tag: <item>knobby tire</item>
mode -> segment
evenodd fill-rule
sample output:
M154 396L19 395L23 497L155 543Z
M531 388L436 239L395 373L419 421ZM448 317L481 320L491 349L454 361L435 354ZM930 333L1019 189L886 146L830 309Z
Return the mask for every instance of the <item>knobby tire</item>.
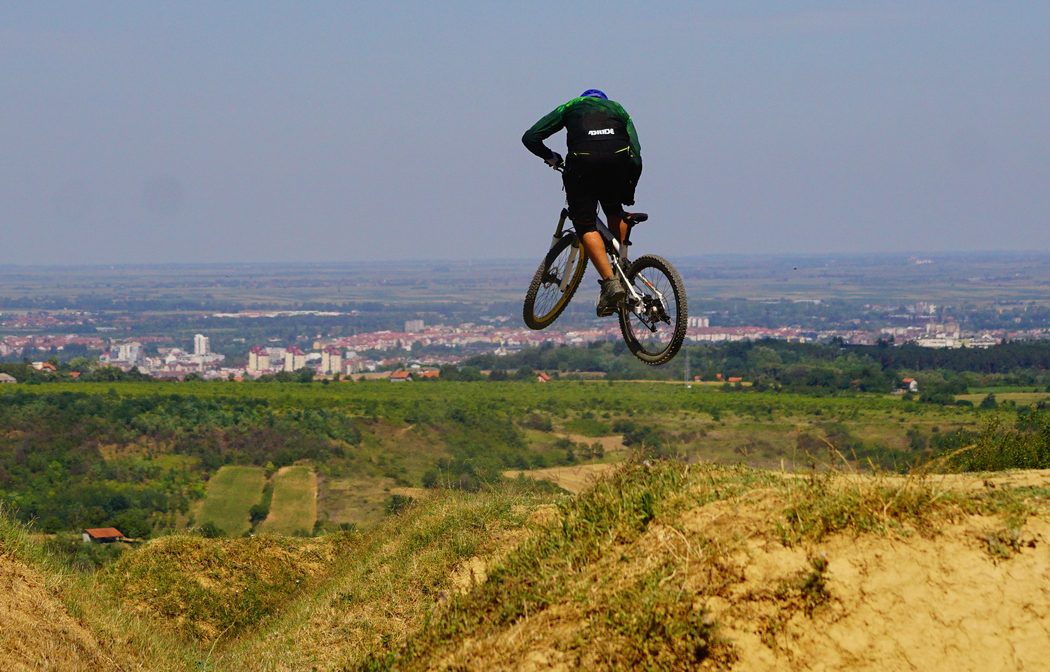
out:
M582 246L578 244L576 235L570 232L562 236L551 248L534 275L526 293L523 309L523 320L528 327L535 330L545 329L556 320L568 305L580 284L587 266L587 258ZM569 282L563 293L551 281L551 272L559 282L567 271L571 274ZM573 267L569 269L561 267L568 263L568 258L560 259L565 252L571 254L569 248L574 245L578 245ZM541 289L545 292L542 297L555 299L553 304L549 309L541 304L540 310L545 312L537 316L537 299L541 297ZM553 292L560 292L556 297Z
M666 336L666 343L652 343L653 334L632 310L624 304L619 311L620 328L625 342L632 354L648 365L655 366L668 362L678 353L685 339L688 319L687 299L682 278L674 267L664 258L654 255L644 255L634 261L627 274L629 281L644 297L648 296L650 301L654 301L656 296L639 277L639 273L644 273L668 299L673 299L674 305L669 307L668 322L656 321L661 337Z

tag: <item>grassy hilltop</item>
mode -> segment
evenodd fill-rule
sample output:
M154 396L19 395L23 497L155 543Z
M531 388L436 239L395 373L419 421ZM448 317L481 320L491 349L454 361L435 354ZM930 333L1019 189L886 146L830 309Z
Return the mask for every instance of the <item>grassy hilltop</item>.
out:
M0 570L16 588L4 597L3 611L40 634L32 647L5 628L0 661L60 669L281 670L314 669L687 669L852 667L879 670L916 664L923 669L986 669L988 665L1036 666L1050 654L1050 589L1045 582L1046 544L1050 536L1050 471L983 476L904 477L825 473L800 476L747 468L670 462L631 464L577 497L543 494L512 484L480 493L449 492L408 508L370 532L339 533L312 539L263 535L249 539L213 540L184 535L157 539L91 576L64 573L16 523L2 519ZM30 593L40 600L40 609L17 599Z
M897 395L855 392L832 396L661 382L443 382L414 384L53 383L0 391L0 595L0 645L0 661L15 669L211 670L476 669L753 669L860 668L976 669L1037 666L1050 655L1050 590L1045 583L1050 526L1050 423L1045 392L996 389L992 403L930 403ZM84 545L78 527L113 524L137 540L127 545Z

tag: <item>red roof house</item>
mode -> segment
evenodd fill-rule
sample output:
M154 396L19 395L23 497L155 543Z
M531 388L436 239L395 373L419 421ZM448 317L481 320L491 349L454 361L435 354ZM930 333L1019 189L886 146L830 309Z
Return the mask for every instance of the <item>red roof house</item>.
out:
M93 542L96 543L108 543L125 540L125 536L117 529L112 527L106 528L86 528L83 533L83 539L85 543Z

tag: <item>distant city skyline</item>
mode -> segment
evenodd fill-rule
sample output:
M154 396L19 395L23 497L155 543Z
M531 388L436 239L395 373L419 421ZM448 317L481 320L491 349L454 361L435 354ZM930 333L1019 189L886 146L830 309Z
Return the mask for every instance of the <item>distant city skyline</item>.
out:
M0 12L0 137L5 149L0 165L0 265L306 262L430 259L515 259L541 256L563 198L558 177L520 145L520 134L544 113L588 87L602 87L634 116L646 161L637 206L653 215L635 237L640 248L674 257L715 253L808 254L1050 250L1050 123L1050 46L1044 38L1050 6L1022 2L714 3L539 2L521 6L474 2L318 3L7 3ZM563 133L550 142L561 151Z

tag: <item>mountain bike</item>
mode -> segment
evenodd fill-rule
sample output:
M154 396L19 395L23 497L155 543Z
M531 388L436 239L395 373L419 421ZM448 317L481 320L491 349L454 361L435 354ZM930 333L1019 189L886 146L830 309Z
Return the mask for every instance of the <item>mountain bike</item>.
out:
M627 224L627 234L622 244L599 217L595 226L603 238L614 273L621 281L627 293L617 312L622 336L629 350L641 361L654 366L668 362L678 353L684 341L687 325L687 300L682 279L676 269L664 258L654 255L644 255L631 262L628 255L633 227L649 219L646 213L625 213L624 220ZM579 286L587 266L587 256L574 229L565 227L569 210L562 208L549 251L535 273L526 294L523 309L523 320L529 328L540 330L550 326L566 308Z

